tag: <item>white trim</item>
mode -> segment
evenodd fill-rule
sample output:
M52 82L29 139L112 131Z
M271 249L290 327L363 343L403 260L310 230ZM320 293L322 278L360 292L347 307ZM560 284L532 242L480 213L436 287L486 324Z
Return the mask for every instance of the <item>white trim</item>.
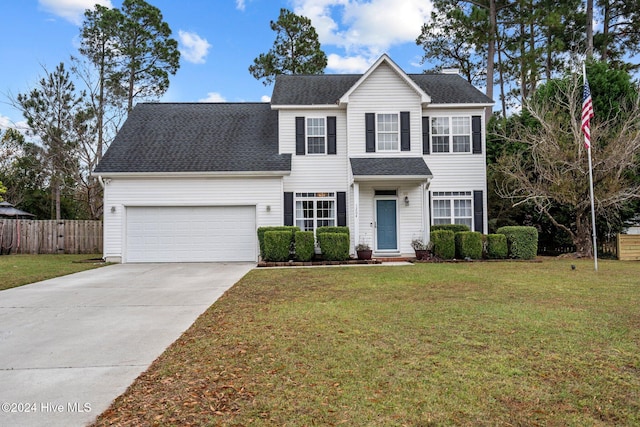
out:
M290 175L292 171L218 171L196 172L100 172L100 175L104 178L189 178L223 177L269 177ZM91 174L91 176L98 176L95 174Z
M433 178L433 175L356 175L352 178L354 182L380 181L420 181L427 182L428 180Z
M429 104L424 107L425 110L437 109L452 108L464 108L471 109L478 108L493 107L494 103L453 103L449 104L445 103L439 104ZM481 116L484 112L480 113L477 114Z
M337 104L303 104L293 105L289 104L281 105L276 105L272 104L271 107L272 110L312 110L331 109L335 109L340 110L345 109L344 107L339 105Z

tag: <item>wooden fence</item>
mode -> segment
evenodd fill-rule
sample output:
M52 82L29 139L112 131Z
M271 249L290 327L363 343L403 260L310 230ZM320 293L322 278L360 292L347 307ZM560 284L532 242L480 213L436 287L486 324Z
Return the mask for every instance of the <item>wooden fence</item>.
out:
M640 235L626 234L618 234L618 260L640 260Z
M18 220L0 219L0 254L59 254L63 253L70 254L101 254L103 249L103 226L102 221L60 220Z

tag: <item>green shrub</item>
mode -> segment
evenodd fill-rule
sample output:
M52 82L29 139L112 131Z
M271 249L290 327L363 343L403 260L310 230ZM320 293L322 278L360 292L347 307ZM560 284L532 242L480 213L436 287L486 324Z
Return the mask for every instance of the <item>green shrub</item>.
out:
M274 262L286 261L289 259L291 244L291 236L293 234L289 231L266 231L264 234L264 248L265 254L264 259L267 261L276 261Z
M291 247L294 243L294 234L296 231L300 231L300 228L296 226L265 226L263 227L259 227L257 231L258 239L259 240L260 256L265 260L265 251L264 236L265 232L270 231L288 231L292 234L290 235Z
M506 258L508 254L508 248L506 235L502 234L488 234L486 237L486 252L487 258L492 259L499 259Z
M350 231L348 227L342 226L321 226L316 229L316 235L327 233L340 233L345 234L350 237Z
M462 232L466 232L470 231L470 229L467 225L463 224L438 224L440 225L435 225L431 226L431 231L440 230L449 230L455 232L453 233Z
M456 257L460 259L470 258L473 259L478 259L482 258L482 250L483 246L482 239L482 234L478 232L466 231L455 233L455 247Z
M338 261L349 259L350 240L349 235L341 232L334 232L332 233L321 233L317 234L317 237L320 248L325 260Z
M295 234L295 255L297 260L302 261L310 261L313 256L315 251L314 242L314 235L313 231L297 231Z
M538 239L538 233L536 227L524 226L506 226L498 229L496 233L505 235L507 240L508 253L512 258L527 259L534 259L537 253Z
M445 259L453 259L455 255L455 241L454 232L450 230L436 230L431 232L431 242L433 242L433 251L434 255L440 258Z

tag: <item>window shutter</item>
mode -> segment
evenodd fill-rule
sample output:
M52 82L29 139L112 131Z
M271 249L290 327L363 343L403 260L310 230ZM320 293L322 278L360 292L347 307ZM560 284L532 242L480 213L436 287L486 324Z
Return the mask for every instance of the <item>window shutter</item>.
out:
M295 117L296 129L296 155L305 155L305 117Z
M401 142L400 147L401 145L401 151L410 151L411 147L410 146L410 112L400 112L400 125L401 129L400 138Z
M430 117L422 117L422 149L424 155L430 155Z
M484 233L483 224L483 217L484 219L483 210L484 212L483 205L483 191L473 191L474 216L474 231Z
M365 113L366 137L366 152L375 152L375 113Z
M293 207L293 192L284 192L284 226L294 226Z
M346 215L346 192L337 192L337 226L347 226Z
M327 119L327 154L333 155L337 154L337 143L336 120L336 116L328 116Z
M482 141L481 120L481 116L472 116L472 138L473 154L482 154Z

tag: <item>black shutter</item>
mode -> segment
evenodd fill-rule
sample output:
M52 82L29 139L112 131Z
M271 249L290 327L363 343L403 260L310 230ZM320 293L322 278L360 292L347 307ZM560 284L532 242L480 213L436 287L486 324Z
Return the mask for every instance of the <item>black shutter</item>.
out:
M473 154L482 154L482 141L481 134L482 136L481 127L481 116L472 116L472 136Z
M296 155L305 155L305 117L295 117L296 129Z
M375 113L365 113L366 137L366 152L375 152Z
M347 226L346 215L346 192L337 192L337 226Z
M433 223L432 210L432 200L431 191L428 191L427 194L428 206L429 224L430 225L434 224Z
M336 117L334 116L328 116L327 119L327 154L337 154Z
M429 117L422 117L422 149L424 155L430 155L430 121Z
M284 226L294 226L293 207L293 192L284 192Z
M400 112L400 126L401 130L400 135L401 145L401 151L410 151L411 147L410 146L410 112Z
M473 191L474 217L474 231L484 233L483 224L483 217L484 219L483 210L484 212L483 205L483 191Z

